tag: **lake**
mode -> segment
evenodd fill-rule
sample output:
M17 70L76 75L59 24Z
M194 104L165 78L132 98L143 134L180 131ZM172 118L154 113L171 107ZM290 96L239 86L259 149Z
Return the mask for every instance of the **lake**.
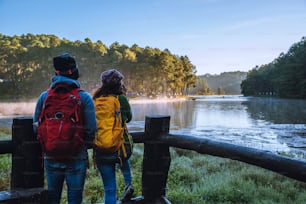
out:
M130 131L144 131L144 121L146 115L171 115L170 128L170 132L176 134L193 135L210 139L239 145L291 155L302 160L306 160L306 100L301 100L251 97L233 96L201 96L193 98L194 100L152 100L130 100L133 112L133 119L128 125ZM34 109L35 103L0 103L0 126L10 126L12 117L16 117L16 114L21 115L31 115Z
M267 98L246 97L238 96L207 96L205 97L195 97L195 100L178 101L170 102L160 101L150 102L146 101L143 103L139 102L132 104L134 116L133 120L129 125L130 130L138 131L143 130L145 115L171 115L170 133L177 134L193 135L210 139L239 145L288 154L304 160L306 159L306 100L298 100Z

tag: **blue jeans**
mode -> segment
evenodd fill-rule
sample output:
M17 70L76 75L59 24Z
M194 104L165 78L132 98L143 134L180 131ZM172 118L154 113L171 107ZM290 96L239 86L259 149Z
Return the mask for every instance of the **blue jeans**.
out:
M125 184L126 185L132 184L132 175L131 171L130 164L129 160L123 160L122 162L122 166L120 166L121 172L122 172Z
M98 162L97 160L97 167L101 175L103 181L104 191L104 200L105 204L116 204L116 174L115 167L116 169L116 164L114 161L113 163L109 162ZM123 161L122 162L122 166L120 166L124 179L125 185L132 184L132 177L129 160L125 160Z
M59 162L49 159L45 159L45 164L47 181L48 185L48 198L50 204L59 204L60 202L63 186L64 180L66 180L67 188L67 195L69 204L78 204L82 203L82 196L87 166L87 159L74 159L67 162Z

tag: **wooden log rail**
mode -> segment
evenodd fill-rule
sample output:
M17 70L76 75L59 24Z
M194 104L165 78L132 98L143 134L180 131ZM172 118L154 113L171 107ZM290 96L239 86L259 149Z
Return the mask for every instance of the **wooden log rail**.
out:
M184 149L197 151L198 153L211 155L236 160L243 162L261 167L300 181L306 182L306 162L304 161L297 160L275 154L269 151L261 150L220 142L208 140L208 139L191 136L179 135L174 135L170 134L165 136L160 139L162 143L170 145L173 147L183 148Z
M131 200L123 202L123 204L135 203L146 204L151 203L164 204L172 204L166 197L166 184L171 160L169 147L175 147L189 150L193 150L199 153L232 159L258 166L270 170L299 181L306 182L306 162L280 156L268 151L261 150L210 140L204 138L187 135L169 134L170 120L170 116L146 116L145 121L145 132L131 132L135 143L144 143L144 151L142 169L142 195ZM40 147L33 133L31 118L13 118L12 137L12 141L0 141L0 154L8 153L12 153L11 190L0 192L0 203L46 203L47 196L44 187L43 169L41 167L41 152Z

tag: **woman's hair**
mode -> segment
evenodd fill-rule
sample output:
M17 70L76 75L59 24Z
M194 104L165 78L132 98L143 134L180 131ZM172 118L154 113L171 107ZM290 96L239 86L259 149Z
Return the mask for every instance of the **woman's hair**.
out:
M122 94L126 95L127 91L127 90L124 84L121 84L120 89L121 94Z
M116 84L111 86L103 85L96 90L93 95L93 99L95 99L101 96L114 95L120 95L121 93L121 84Z

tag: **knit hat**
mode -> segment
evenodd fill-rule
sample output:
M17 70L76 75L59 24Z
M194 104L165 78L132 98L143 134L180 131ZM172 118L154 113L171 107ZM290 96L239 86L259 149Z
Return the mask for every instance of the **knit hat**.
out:
M102 71L100 78L104 86L109 86L120 85L121 83L121 81L124 77L120 72L115 69L109 69L111 70L107 70L103 72Z
M64 53L60 55L53 58L53 64L56 71L55 72L56 75L60 75L72 78L73 79L77 79L79 76L79 72L76 63L75 59L71 55L67 53Z

